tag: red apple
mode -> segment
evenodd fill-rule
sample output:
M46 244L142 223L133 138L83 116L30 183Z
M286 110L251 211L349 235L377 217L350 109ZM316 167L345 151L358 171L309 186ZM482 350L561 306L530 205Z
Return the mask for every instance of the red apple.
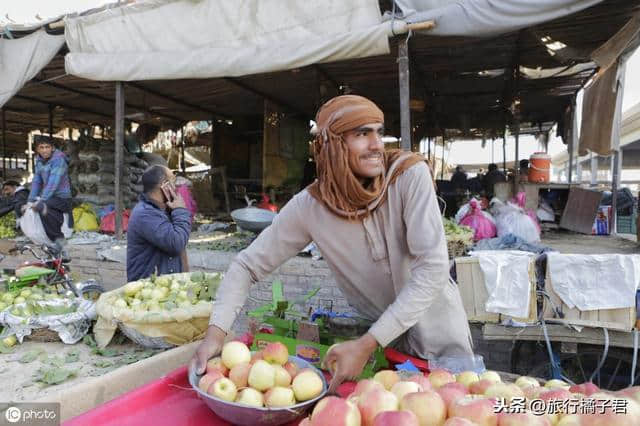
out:
M413 412L404 410L405 411L386 411L379 414L374 418L373 426L420 426L418 419Z
M441 426L444 422L447 416L447 409L445 403L437 392L433 391L425 391L423 392L406 394L400 402L400 410L408 410L413 412L417 416L421 426Z
M471 421L467 419L459 417L451 417L442 425L445 426L477 426L477 423Z
M206 372L208 373L213 371L216 370L220 371L225 377L228 376L229 370L224 364L222 361L221 357L215 357L217 358L210 359L207 363Z
M246 405L257 407L264 407L264 395L260 392L252 388L248 387L239 391L237 396L235 402Z
M481 379L480 381L473 383L469 386L469 393L474 394L480 395L484 395L487 389L495 383L495 382L492 381L487 379Z
M498 416L495 407L495 401L488 398L481 398L468 396L455 402L449 411L449 417L459 417L467 419L476 423L480 426L497 426Z
M235 384L238 389L242 388L247 387L249 374L251 367L250 363L242 363L234 366L229 372L228 378Z
M276 377L275 382L276 386L278 386L287 387L291 385L292 380L290 375L284 367L280 365L275 364L273 365L276 371Z
M386 390L372 389L362 394L357 401L357 405L361 415L363 426L369 426L373 425L374 418L380 413L386 411L396 411L398 408L398 398L391 392Z
M448 383L455 382L456 380L453 374L446 370L442 369L435 369L431 371L428 377L434 389L436 389Z
M297 425L300 426L312 426L311 420L310 417L306 417Z
M386 390L390 391L394 384L400 381L400 378L396 372L392 370L381 370L374 375L373 380L380 382L384 386Z
M484 393L485 397L503 399L506 401L508 405L515 398L522 398L523 402L525 397L523 391L517 385L500 382L492 384Z
M630 399L604 393L596 393L587 398L595 400L595 414L579 414L580 421L579 426L635 426L640 425L640 406L634 401Z
M321 394L324 386L323 382L319 375L313 369L302 369L296 376L291 385L297 401L306 401L314 398Z
M423 390L423 391L432 390L433 390L433 385L432 387L431 383L428 378L421 374L417 374L413 376L406 380L411 381L413 381L417 383L422 386Z
M359 410L356 405L344 399L334 396L330 396L322 399L317 403L312 413L310 422L312 426L324 426L328 425L337 426L361 426L361 415Z
M371 379L365 379L358 381L353 392L348 396L350 397L354 396L355 397L359 396L364 393L372 389L385 389L383 385L379 382Z
M448 383L438 388L436 392L441 396L447 407L447 409L451 406L453 402L465 397L468 393L467 388L461 383L455 382L451 382L453 383Z
M550 420L544 416L536 415L530 412L526 412L522 413L500 413L498 419L498 426L553 426Z
M587 382L582 384L576 385L574 385L569 388L569 392L573 393L577 393L589 396L600 391L599 387L594 384L590 382Z
M209 388L214 382L220 378L225 377L217 370L213 370L213 371L204 375L200 378L198 386L202 391L207 392Z
M284 365L288 360L289 355L287 347L283 343L279 342L270 342L263 350L263 356L262 354L264 360L273 364Z
M299 369L298 368L296 364L290 361L289 361L284 364L284 369L288 372L292 380L297 374Z
M422 386L415 382L411 381L401 381L392 386L391 392L395 394L399 402L406 394L416 392L422 392L423 390Z

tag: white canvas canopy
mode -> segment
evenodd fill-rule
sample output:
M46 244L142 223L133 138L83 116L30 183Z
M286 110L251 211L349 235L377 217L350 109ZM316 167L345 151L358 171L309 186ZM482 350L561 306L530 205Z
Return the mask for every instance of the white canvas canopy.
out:
M220 0L150 0L79 17L65 18L65 34L70 53L66 55L65 65L68 73L89 79L101 81L230 77L298 68L307 65L389 53L388 34L390 26L382 22L378 0L330 0L319 2L311 2L304 0L256 0L239 2Z
M410 23L434 20L438 23L434 29L429 31L429 35L450 36L491 36L514 31L575 13L601 2L601 0L446 0L396 0L404 15L404 20Z
M46 33L43 28L29 35L18 39L0 39L0 76L0 108L46 65L47 65L64 44L64 36L53 36Z

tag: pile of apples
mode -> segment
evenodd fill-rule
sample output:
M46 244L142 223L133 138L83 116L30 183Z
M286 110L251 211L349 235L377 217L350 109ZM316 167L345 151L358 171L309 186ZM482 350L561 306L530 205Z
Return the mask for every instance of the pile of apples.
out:
M225 344L220 357L214 358L208 361L205 375L201 377L198 385L201 390L222 400L254 407L267 407L278 408L289 407L298 403L314 399L323 392L323 380L313 369L303 369L299 370L296 364L290 361L287 347L279 342L269 343L262 351L256 352L252 355L249 349L244 343L233 341Z
M345 398L330 396L319 401L309 417L300 422L301 426L527 426L640 426L640 385L617 392L602 391L591 382L572 386L560 380L550 380L542 387L534 377L521 376L513 383L504 383L497 372L488 371L480 375L470 371L455 375L444 369L435 369L427 376L419 374L404 380L393 370L381 370L371 379L365 379L358 382L353 392ZM550 406L552 400L561 401L579 400L588 398L601 403L595 414L578 414L557 412L535 413L531 409L531 400L544 401ZM626 412L622 414L613 411L616 406L625 405ZM499 402L506 406L522 408L517 410L500 409ZM552 403L557 407L563 404Z

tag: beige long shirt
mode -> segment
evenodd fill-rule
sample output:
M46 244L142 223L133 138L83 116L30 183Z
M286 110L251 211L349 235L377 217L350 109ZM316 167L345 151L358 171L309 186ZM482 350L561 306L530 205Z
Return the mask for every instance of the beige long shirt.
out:
M388 199L363 221L350 221L334 214L305 190L293 197L279 213L270 227L264 230L250 246L238 254L230 266L218 291L209 322L228 332L244 304L251 284L262 279L311 242L315 242L328 264L349 304L364 317L375 321L369 331L382 346L392 345L404 352L425 358L471 354L471 338L467 320L457 286L449 280L449 265L444 231L434 189L428 167L422 161L408 169L388 187Z

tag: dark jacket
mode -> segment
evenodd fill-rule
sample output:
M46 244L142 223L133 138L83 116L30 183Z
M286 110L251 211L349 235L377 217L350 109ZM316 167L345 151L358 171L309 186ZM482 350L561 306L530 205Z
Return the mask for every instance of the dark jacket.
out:
M4 216L10 212L14 210L16 217L21 217L22 213L20 208L28 202L29 190L21 186L17 188L13 195L11 197L4 199L0 202L0 217Z
M149 277L156 271L158 275L182 272L183 268L181 254L187 245L191 228L190 212L184 208L175 209L168 213L143 195L132 211L128 224L127 241L127 278L129 282Z
M490 171L485 175L484 180L484 184L487 195L492 196L494 193L494 187L495 183L502 182L506 182L507 180L503 172L496 169L497 170Z

